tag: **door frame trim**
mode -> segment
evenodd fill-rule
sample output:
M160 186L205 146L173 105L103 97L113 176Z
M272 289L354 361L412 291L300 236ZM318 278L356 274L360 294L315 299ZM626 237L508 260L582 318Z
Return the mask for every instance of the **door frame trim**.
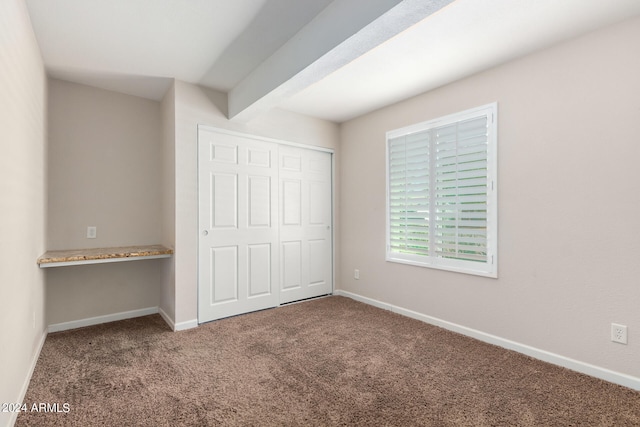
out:
M198 124L198 132L201 130L206 130L235 136L273 143L281 145L292 146L307 149L335 154L335 149L315 145L300 143L278 139L263 136L225 129L209 125Z

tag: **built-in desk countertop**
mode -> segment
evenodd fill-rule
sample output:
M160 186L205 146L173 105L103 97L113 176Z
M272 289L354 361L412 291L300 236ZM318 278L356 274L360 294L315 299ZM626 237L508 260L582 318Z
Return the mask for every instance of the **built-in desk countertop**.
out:
M161 245L147 245L143 246L134 246L67 250L60 250L48 251L36 261L40 268L68 266L76 265L143 260L147 259L168 258L172 256L174 250Z

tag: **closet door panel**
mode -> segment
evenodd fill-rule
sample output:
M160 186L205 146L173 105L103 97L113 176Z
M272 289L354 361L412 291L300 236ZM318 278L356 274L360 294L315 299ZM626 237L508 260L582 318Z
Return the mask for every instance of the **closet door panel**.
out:
M200 323L221 318L276 306L279 301L278 194L277 144L240 136L199 129L199 241L198 302Z
M280 302L285 303L332 293L332 229L331 154L309 149L286 146L280 146L279 153L280 204L283 214L279 232L281 247L281 257ZM292 256L294 240L299 244L295 245L298 262L287 262ZM299 278L299 284L293 285L292 277Z

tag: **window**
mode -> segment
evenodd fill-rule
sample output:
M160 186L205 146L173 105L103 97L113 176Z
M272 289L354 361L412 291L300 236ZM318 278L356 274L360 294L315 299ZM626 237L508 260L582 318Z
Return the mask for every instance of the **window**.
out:
M395 130L387 133L387 242L386 259L390 261L493 277L497 276L497 104L493 103L459 113Z

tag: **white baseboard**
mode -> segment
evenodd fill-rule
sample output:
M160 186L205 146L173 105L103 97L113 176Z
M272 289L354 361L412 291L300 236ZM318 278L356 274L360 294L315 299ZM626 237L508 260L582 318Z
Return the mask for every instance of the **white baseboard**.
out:
M163 319L168 325L171 329L171 330L175 331L175 324L173 320L160 306L159 311L159 313Z
M174 331L180 331L198 327L198 320L196 319L192 319L192 320L181 322L175 324Z
M410 310L343 290L336 290L333 294L347 297L364 303L428 323L488 343L507 349L515 351L540 360L623 386L640 391L640 378L607 369L533 347L450 322Z
M140 309L117 313L106 315L83 319L48 325L48 333L63 331L83 327L132 318L155 314L159 312L158 307L150 307L148 308Z
M198 327L198 323L197 319L192 320L184 322L175 323L173 319L161 308L159 308L159 313L165 321L174 332L193 328Z
M19 397L15 402L23 402L27 392L31 379L44 344L47 336L47 331L45 330L42 334L39 340L36 351L34 353L30 364L29 371L22 386ZM10 416L8 426L14 426L19 412L12 412Z

